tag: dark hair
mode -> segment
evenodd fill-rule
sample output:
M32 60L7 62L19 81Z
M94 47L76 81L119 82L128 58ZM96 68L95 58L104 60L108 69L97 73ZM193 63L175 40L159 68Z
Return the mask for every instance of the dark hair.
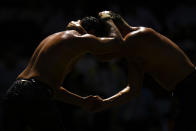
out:
M103 22L102 22L98 19L97 18L92 16L87 16L89 17L85 17L81 20L81 24L82 26L87 32L94 31L94 35L97 36L105 36L106 34L105 26L104 26Z

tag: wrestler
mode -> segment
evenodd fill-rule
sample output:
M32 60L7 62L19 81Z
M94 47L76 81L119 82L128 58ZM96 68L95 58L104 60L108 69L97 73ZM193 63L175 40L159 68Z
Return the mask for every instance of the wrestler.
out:
M18 75L17 79L8 90L4 104L5 113L4 111L4 124L5 131L22 131L26 128L30 128L30 130L37 131L60 131L64 130L62 122L58 114L54 101L54 99L86 109L88 109L90 104L95 104L101 100L101 98L97 96L92 96L82 97L67 90L61 85L66 77L71 71L76 62L83 56L87 53L98 54L106 53L110 53L115 51L119 51L119 47L120 49L123 41L120 33L114 24L112 20L105 20L100 23L99 20L94 17L85 17L84 19L76 21L71 21L67 26L67 30L53 34L44 39L38 46L35 50L28 64L24 70ZM108 37L96 37L95 35L100 36L102 27L106 27L108 33ZM100 32L95 32L91 29L98 28ZM90 33L94 33L96 35L90 34ZM89 32L87 34L86 30Z
M196 129L194 125L196 120L195 105L193 100L195 92L196 84L194 84L196 79L196 71L195 66L189 58L182 49L177 46L173 41L151 28L141 27L133 27L128 24L121 16L113 12L109 11L104 11L99 13L100 16L107 16L105 17L99 17L102 19L112 19L116 25L123 36L126 47L118 54L107 54L96 56L101 59L112 57L110 58L126 58L128 65L128 86L121 91L114 95L104 100L102 104L95 106L95 111L106 109L112 106L116 106L123 103L127 102L139 95L143 85L144 74L148 74L152 76L155 81L162 87L170 92L174 92L174 96L177 96L179 103L178 109L180 109L175 120L175 126L174 124L175 131L195 131Z

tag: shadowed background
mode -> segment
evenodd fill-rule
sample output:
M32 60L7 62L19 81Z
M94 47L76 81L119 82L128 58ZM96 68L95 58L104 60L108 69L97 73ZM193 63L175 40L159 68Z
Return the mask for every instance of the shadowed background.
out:
M68 1L62 1L58 0L54 1L42 0L2 0L0 3L0 25L1 29L0 68L0 96L2 96L6 89L8 89L17 76L25 67L32 53L42 39L55 32L63 31L70 20L76 20L91 15L96 16L99 11L110 10L120 14L131 26L144 26L152 28L171 39L173 41L184 50L194 63L196 65L196 36L195 38L196 30L196 4L192 3L188 1L183 3L178 2L173 4L160 1L152 2L151 1L145 2L139 1L135 2L131 1L102 1L89 0L81 1L74 0ZM171 93L164 90L148 76L146 76L141 96L126 104L97 113L92 113L86 112L74 106L58 102L57 103L60 109L65 126L68 131L105 130L122 131L126 130L139 131L169 131L169 127L171 123L170 119L172 118L171 109ZM73 70L64 81L64 87L73 92L80 95L85 96L92 94L106 98L116 93L125 87L127 83L127 72L126 61L122 60L116 60L106 63L99 62L95 57L88 54L77 63Z

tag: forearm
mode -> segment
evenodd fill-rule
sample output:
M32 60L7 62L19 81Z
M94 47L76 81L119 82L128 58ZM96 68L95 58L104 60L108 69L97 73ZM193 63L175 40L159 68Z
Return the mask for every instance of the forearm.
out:
M109 107L112 106L116 106L126 103L130 101L137 96L137 93L130 87L128 86L116 94L106 99L104 99L105 104Z
M100 37L96 40L98 40L97 42L99 43L95 44L98 46L95 46L96 48L93 47L92 50L93 50L93 54L109 54L118 53L125 48L124 40L121 35L117 28L114 24L112 20L107 20L103 21L105 22L107 29L108 35L104 37ZM96 43L95 41L94 43Z
M106 19L108 20L104 20L104 22L106 26L108 32L108 36L111 37L113 37L117 39L123 40L123 38L120 32L112 20L113 19Z
M71 104L76 106L80 106L84 105L84 97L82 97L69 91L62 87L60 87L55 93L55 99L61 101L65 103Z

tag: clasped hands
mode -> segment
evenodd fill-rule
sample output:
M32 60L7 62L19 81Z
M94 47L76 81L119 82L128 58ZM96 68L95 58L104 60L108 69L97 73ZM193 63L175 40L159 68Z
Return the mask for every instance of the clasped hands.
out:
M103 99L99 96L93 96L91 95L84 98L85 100L85 104L81 107L84 109L91 112L97 112L105 109L108 105L108 101ZM98 13L99 19L104 21L105 20L113 19L112 18L111 11L103 11Z
M84 101L85 101L83 105L82 106L83 109L91 112L96 112L101 111L108 107L109 106L108 101L103 99L99 96L96 96L90 95L86 97L84 97ZM104 21L107 20L111 19L113 18L111 14L111 11L103 11L98 13L99 19Z
M113 19L113 17L111 11L101 11L103 12L99 12L98 15L100 20L104 20Z
M90 95L86 97L84 97L84 104L82 106L83 109L90 112L97 112L102 110L106 108L106 101L99 96L96 96Z

